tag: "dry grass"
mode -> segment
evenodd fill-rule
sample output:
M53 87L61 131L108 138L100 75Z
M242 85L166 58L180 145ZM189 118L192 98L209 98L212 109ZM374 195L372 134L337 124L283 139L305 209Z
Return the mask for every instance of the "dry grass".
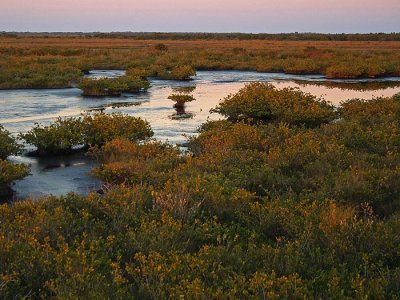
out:
M400 50L400 41L278 41L256 40L192 40L188 41L180 40L164 40L161 42L165 44L170 48L181 48L185 49L202 48L211 48L215 49L240 47L247 49L287 49L285 50L311 47L315 47L321 49L333 49L382 50ZM161 40L143 40L121 39L85 38L42 38L44 37L37 38L29 37L7 38L0 38L0 47L34 47L62 47L85 48L109 48L113 49L120 48L144 48L158 44Z

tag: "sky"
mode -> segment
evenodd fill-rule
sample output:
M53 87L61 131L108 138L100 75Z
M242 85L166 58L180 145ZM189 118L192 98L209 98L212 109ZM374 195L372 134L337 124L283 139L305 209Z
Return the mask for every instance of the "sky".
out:
M113 31L154 32L251 32L255 33L306 32L337 33L400 32L400 0L241 0L175 0L171 1L151 0L0 0L0 31L61 32L109 32Z

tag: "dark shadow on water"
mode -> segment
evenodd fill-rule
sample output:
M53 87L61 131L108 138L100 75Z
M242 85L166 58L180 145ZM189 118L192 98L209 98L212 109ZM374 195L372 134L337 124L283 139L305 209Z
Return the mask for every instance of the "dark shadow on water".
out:
M176 111L176 113L169 116L172 120L179 120L186 119L190 119L194 117L194 114L190 112L186 112L185 107L183 106L177 106L175 105L174 107Z
M24 156L29 157L33 157L45 159L51 159L53 158L57 160L62 157L67 157L72 156L78 154L84 154L87 149L87 148L83 146L80 146L75 148L66 150L62 153L53 153L41 152L37 150L30 151L25 153Z
M116 102L108 103L93 107L86 110L88 112L95 112L97 111L102 112L109 108L113 109L130 107L135 106L139 106L148 101L146 100L147 101L123 102Z
M3 204L7 203L11 203L15 198L15 192L11 187L7 186L0 186L0 205Z
M16 192L13 198L16 199L31 198L36 199L50 194L57 196L71 192L84 195L90 192L95 192L101 189L101 182L90 175L91 169L97 165L95 159L86 155L84 151L80 151L67 155L32 157L24 157L17 163L26 163L31 165L31 175L21 180L16 182L13 188Z
M195 91L197 87L198 86L178 86L176 87L172 87L172 89L174 92L183 93L191 93Z
M396 81L373 81L375 82L367 81L348 82L330 81L317 81L311 82L313 81L299 80L292 80L301 86L322 86L331 89L338 88L342 90L366 91L384 90L390 88L400 87L400 82Z
M69 163L63 164L65 163L60 163L58 164L51 164L47 165L42 169L43 171L50 170L54 169L61 168L71 167L72 165Z

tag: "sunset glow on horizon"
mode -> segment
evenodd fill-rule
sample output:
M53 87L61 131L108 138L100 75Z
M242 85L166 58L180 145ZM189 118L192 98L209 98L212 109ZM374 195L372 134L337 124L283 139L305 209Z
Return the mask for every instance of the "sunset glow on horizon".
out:
M275 0L271 1L254 0L242 1L237 0L225 1L198 0L194 1L174 0L176 1L144 0L133 1L125 0L71 0L67 1L57 0L0 0L0 31L165 31L176 32L180 31L195 32L325 32L333 33L342 32L395 32L400 31L400 0L362 1L357 0L337 1L330 0L324 1Z

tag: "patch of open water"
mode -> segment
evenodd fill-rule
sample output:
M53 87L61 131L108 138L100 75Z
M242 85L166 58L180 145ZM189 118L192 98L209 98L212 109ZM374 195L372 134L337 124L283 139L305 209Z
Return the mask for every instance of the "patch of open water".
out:
M208 112L213 108L225 97L229 94L234 93L244 86L246 82L267 81L280 88L287 87L297 87L306 92L322 97L336 105L345 100L352 98L363 98L368 99L380 96L390 96L400 92L400 86L374 90L360 91L335 87L328 87L321 85L308 85L298 84L297 79L303 82L323 82L327 80L321 75L294 75L275 73L261 73L246 71L198 71L194 80L189 82L168 81L151 79L151 87L146 93L132 94L125 94L120 97L90 98L81 96L81 92L78 88L62 89L51 89L37 90L33 89L15 90L0 90L0 124L14 134L27 131L37 122L48 124L59 116L78 116L82 113L95 111L114 112L120 112L141 117L149 121L154 131L156 139L176 144L185 142L186 136L195 134L198 127L208 120L220 120L221 116ZM28 197L36 198L47 194L60 195L71 191L83 194L99 188L101 183L89 175L89 171L96 164L93 160L81 154L76 155L45 158L36 158L24 156L11 157L10 160L17 163L31 163L32 175L16 183L13 188L16 192L16 197L20 199ZM191 114L192 118L171 118L175 113L172 101L168 99L174 88L184 86L197 86L192 93L197 100L186 104L186 112ZM97 70L91 72L86 76L95 78L104 77L116 77L124 75L124 70ZM381 82L385 81L398 82L400 78L387 78L383 79L351 80L333 80L339 83Z

